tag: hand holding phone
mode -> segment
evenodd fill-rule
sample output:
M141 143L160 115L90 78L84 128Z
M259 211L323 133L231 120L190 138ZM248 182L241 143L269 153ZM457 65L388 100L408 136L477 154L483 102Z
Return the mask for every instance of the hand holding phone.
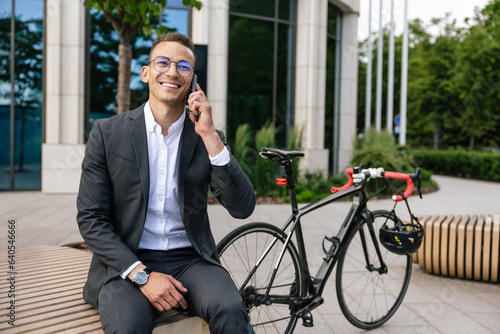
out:
M196 92L197 76L195 73L193 76L191 87L191 93L192 93ZM197 114L196 114L192 111L190 109L186 99L186 110L188 110L188 114L193 114L195 117L196 122L198 122L200 113L199 109ZM188 97L189 99L189 94Z

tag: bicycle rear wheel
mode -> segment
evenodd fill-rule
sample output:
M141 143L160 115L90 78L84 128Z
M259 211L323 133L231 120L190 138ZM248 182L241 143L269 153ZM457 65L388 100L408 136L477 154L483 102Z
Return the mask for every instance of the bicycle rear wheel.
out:
M350 322L357 327L364 329L372 329L382 325L396 312L404 297L410 281L412 265L412 255L400 255L390 252L381 245L378 240L379 229L384 223L392 221L400 220L389 211L381 210L372 212L375 239L370 234L366 221L360 222L351 235L340 255L336 275L336 286L338 302L343 313ZM379 245L383 261L387 267L387 273L380 273L377 269L382 266L376 252L375 244Z
M284 245L286 234L274 225L263 223L252 223L238 227L231 232L218 244L217 248L222 264L228 271L239 289L250 316L253 329L257 333L292 333L298 319L292 315L299 307L290 299L294 297L300 297L304 295L304 281L301 268L301 263L295 246L290 242L287 247L270 290L268 298L264 297L273 273L274 268Z

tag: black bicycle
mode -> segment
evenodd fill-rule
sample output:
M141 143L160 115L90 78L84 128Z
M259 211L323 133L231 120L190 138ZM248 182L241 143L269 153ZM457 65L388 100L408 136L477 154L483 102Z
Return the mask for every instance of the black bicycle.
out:
M222 263L231 275L239 290L251 319L251 323L255 332L292 333L298 320L302 319L304 327L313 327L313 319L311 311L323 303L322 291L336 264L336 292L342 312L353 325L363 329L372 329L380 326L392 317L402 302L410 281L412 265L412 255L419 247L423 237L423 228L410 210L407 199L411 195L415 183L420 196L420 171L418 167L413 174L387 172L382 169L364 169L360 166L346 170L350 180L340 188L331 187L334 194L298 209L291 160L305 155L301 152L280 150L273 148L262 148L259 153L263 157L277 163L284 168L284 177L276 179L278 184L287 186L291 202L292 214L281 229L269 223L250 223L236 228L221 240L217 247ZM351 207L336 236L323 238L324 255L320 268L314 276L310 275L301 225L301 217L324 206L351 197L353 198ZM410 220L405 222L396 216L395 209L371 211L367 208L367 201L378 192L369 195L366 188L367 181L372 178L393 178L406 180L407 188L403 194L392 196L396 204L404 200L410 214ZM296 245L291 241L294 234L296 238Z

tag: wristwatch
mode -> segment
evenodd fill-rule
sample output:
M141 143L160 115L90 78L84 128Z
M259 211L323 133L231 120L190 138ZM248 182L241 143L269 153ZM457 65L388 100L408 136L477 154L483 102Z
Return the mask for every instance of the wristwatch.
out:
M133 278L134 283L140 287L144 285L148 282L149 275L150 275L152 271L150 268L146 267L135 274L134 279Z

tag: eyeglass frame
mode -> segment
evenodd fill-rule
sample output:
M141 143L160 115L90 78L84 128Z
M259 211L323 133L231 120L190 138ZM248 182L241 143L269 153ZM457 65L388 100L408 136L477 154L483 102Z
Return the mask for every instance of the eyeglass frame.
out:
M170 68L171 64L174 63L176 64L176 70L177 74L183 77L187 77L191 76L194 72L195 68L189 61L183 60L182 60L178 62L171 61L168 57L162 56L158 56L147 63L147 65L148 65L153 62L153 66L155 69L157 71L161 73L167 72ZM189 64L190 65L190 69L191 71L189 75L185 76L179 73L179 69L178 67L180 62L184 62ZM158 58L162 58L166 59L169 63L168 67L164 70L166 71L159 71L156 67L156 62L155 62Z

